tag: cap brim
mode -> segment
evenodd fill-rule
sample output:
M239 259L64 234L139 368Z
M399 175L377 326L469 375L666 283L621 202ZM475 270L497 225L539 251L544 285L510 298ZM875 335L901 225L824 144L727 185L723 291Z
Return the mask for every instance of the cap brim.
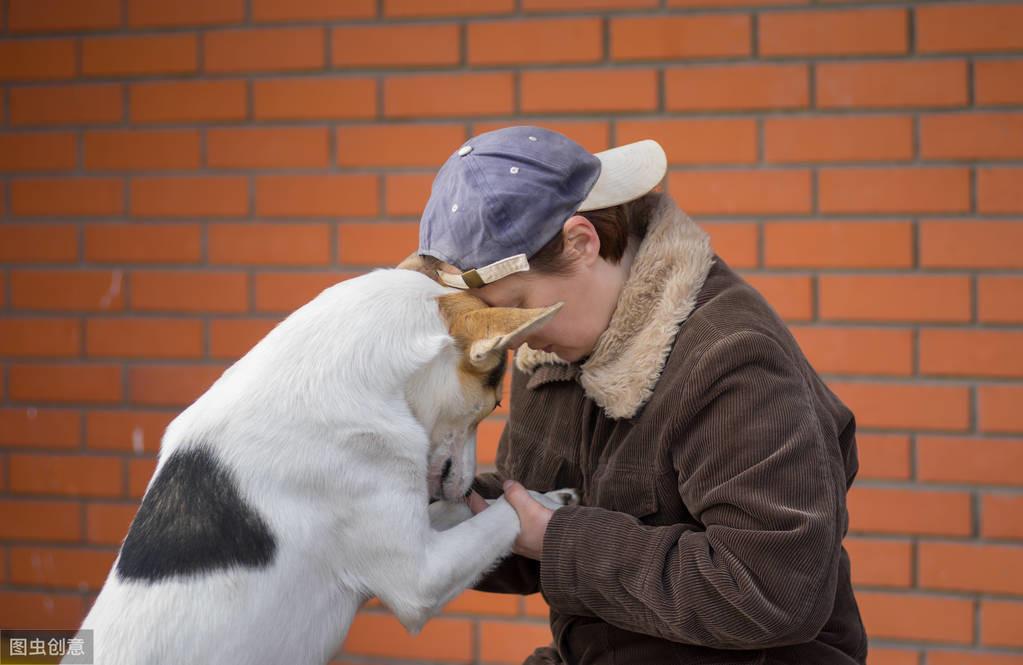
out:
M591 191L578 208L579 213L615 206L640 197L654 189L663 179L667 169L667 159L663 148L654 140L646 139L594 154L601 162L601 172Z

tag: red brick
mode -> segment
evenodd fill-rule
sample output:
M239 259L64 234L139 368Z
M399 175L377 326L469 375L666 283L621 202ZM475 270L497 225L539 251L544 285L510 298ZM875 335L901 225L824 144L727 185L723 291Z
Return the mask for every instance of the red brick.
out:
M1023 539L1023 495L1019 494L997 493L986 493L981 495L981 526L980 533L983 538Z
M530 71L521 73L521 110L526 113L549 112L575 112L647 111L656 109L658 102L658 79L656 71L649 69L633 69L613 70L592 70Z
M253 112L256 119L263 120L330 119L365 119L377 117L377 85L375 79L363 78L323 79L318 78L290 78L286 79L266 79L253 81Z
M634 9L654 7L660 4L655 0L523 0L523 10L531 12L539 12L569 10L599 10Z
M1023 469L1023 439L975 439L940 437L921 437L917 442L917 478L927 482L941 482L1006 485L1023 485L1020 469Z
M891 221L844 221L819 221L772 222L764 224L764 262L768 267L805 268L910 268L913 261L913 232L911 223Z
M247 177L136 177L131 184L131 213L140 217L237 217L246 215L249 211L249 185Z
M1023 665L1023 660L1018 656L1007 653L983 653L949 650L927 651L927 665Z
M967 74L966 63L962 61L893 61L889 62L837 62L819 63L816 67L816 99L820 108L887 108L910 107L959 106L967 104Z
M330 261L329 231L327 224L279 224L257 223L253 224L211 224L208 228L208 256L211 264L302 265L324 265Z
M1023 409L1018 408L1023 402L1023 386L1005 385L983 385L978 387L978 424L981 431L990 432L1023 432Z
M925 159L1009 159L1023 157L1023 114L1005 113L977 113L973 114L936 114L923 116L920 121L921 157Z
M980 60L974 62L974 96L976 105L1010 105L1023 104L1023 86L1019 86L1019 81L1023 79L1023 60Z
M904 435L890 435L864 434L857 434L857 443L859 462L858 478L863 478L893 480L908 480L911 474L910 451L909 437Z
M15 172L63 170L71 170L77 163L75 134L62 132L51 133L34 133L22 134L8 133L0 134L0 172Z
M854 585L886 586L893 587L909 587L912 582L912 543L907 540L894 540L851 537L844 540L844 545L849 555L851 562L852 581Z
M51 588L66 588L80 590L97 590L101 588L117 555L116 551L102 551L83 549L28 547L12 547L10 553L11 583Z
M86 353L93 357L126 358L196 358L203 355L203 337L202 322L195 320L168 318L134 318L130 319L93 319L86 322Z
M494 65L597 62L603 58L603 21L598 18L575 18L571 19L535 19L469 24L467 54L469 65Z
M977 173L977 189L978 211L982 213L1023 213L1023 168L978 168Z
M91 449L131 452L137 454L158 452L164 430L176 414L157 411L107 411L99 410L89 412L86 417L87 444Z
M262 22L287 21L322 21L363 18L374 18L376 14L376 0L349 0L340 3L335 0L252 0L252 16L255 21Z
M81 440L81 419L77 410L57 409L38 409L30 407L27 408L0 408L0 445L5 446L35 448L55 448L68 449L77 448Z
M9 94L9 115L11 124L17 126L107 124L121 122L124 108L122 86L118 84L76 84L72 85L55 85L11 88Z
M1023 323L1023 277L995 276L979 276L978 281L978 317L981 322L992 323Z
M76 0L9 0L8 13L8 29L13 32L66 31L82 31L118 28L122 23L121 0L91 0L87 3Z
M538 120L533 125L556 131L563 134L578 143L593 154L610 148L609 126L606 121ZM515 124L510 122L473 122L474 131L473 136L491 131ZM619 121L618 128L620 138L623 124ZM622 139L623 143L628 142Z
M920 332L920 372L925 375L962 376L1023 377L1023 356L1018 352L1023 346L1023 332L996 330L925 329Z
M222 24L242 22L245 17L245 0L179 0L170 3L163 0L128 0L128 8L129 24L134 27L153 27Z
M60 595L21 591L1 591L0 596L0 621L7 629L36 629L40 626L45 626L50 629L76 630L87 613L82 596L65 594Z
M920 665L920 653L914 650L880 647L871 644L870 649L870 661L871 665Z
M385 0L383 12L385 17L417 17L440 16L455 16L511 13L515 8L515 0L433 0L427 4L419 0Z
M913 372L913 331L884 328L841 328L816 327L797 327L792 330L800 346L816 370L821 373L838 374L855 374L907 376Z
M851 10L821 10L802 12L770 12L759 15L759 53L764 56L856 55L879 54L904 54L908 49L907 11L900 9L855 9Z
M108 76L194 73L198 67L198 40L194 34L168 34L164 35L96 37L84 39L82 45L82 73L88 76Z
M853 487L846 496L850 520L849 531L856 533L882 533L926 535L969 536L972 523L970 494L966 492L934 491L872 487Z
M981 622L980 631L982 644L990 646L1019 647L1023 646L1023 637L1018 628L1023 625L1023 603L1010 601L982 600L980 612Z
M246 83L242 81L228 80L183 81L140 82L131 86L131 120L136 123L165 123L245 120L247 112Z
M437 74L388 77L384 82L384 112L387 117L411 117L478 116L510 114L513 110L513 75L509 73L469 73L465 74Z
M12 400L25 401L86 402L118 402L122 396L121 385L121 372L119 367L107 365L32 364L34 365L9 365L9 395Z
M287 313L306 303L326 288L354 276L354 273L330 272L289 272L283 273L262 272L255 274L255 308L259 311L266 312Z
M222 365L177 364L172 366L168 365L133 366L128 369L129 385L129 398L133 403L151 405L183 406L192 402L208 389L226 368Z
M700 225L710 236L712 246L716 254L726 260L732 268L746 268L757 267L759 263L758 239L759 235L757 224L730 222L719 223L704 223Z
M756 274L747 274L743 277L758 291L783 318L790 321L804 321L813 318L813 304L812 297L813 289L810 276L797 275Z
M128 130L97 130L84 133L84 161L86 168L93 170L173 170L198 168L200 164L200 138L198 130L172 130L150 131Z
M757 131L755 121L751 119L714 118L710 119L634 120L619 120L617 124L617 142L622 145L649 138L657 141L664 148L670 164L701 165L707 164L752 163L757 162Z
M428 200L431 190L434 174L413 174L390 174L386 176L386 197L385 206L387 215L397 216L401 215L416 216L421 214Z
M918 544L919 585L923 588L1023 595L1023 577L1017 574L1023 564L1023 548L1013 546L981 545L972 543L922 542Z
M156 460L149 458L129 459L129 496L135 499L141 499L144 495L147 489L148 484L155 472L156 464Z
M924 595L910 595L891 593L857 592L856 596L867 633L873 639L895 639L899 640L969 644L973 639L974 601L970 599L952 598ZM929 658L928 663L933 663L933 659Z
M939 430L962 431L968 428L970 421L970 408L969 391L965 387L919 384L901 384L866 382L834 382L830 386L855 414L861 428Z
M506 419L500 419L500 420L488 418L480 422L478 427L476 436L477 446L477 464L488 466L495 464L496 460L496 454L499 440L506 423Z
M256 210L258 215L265 217L331 217L374 216L378 214L378 175L332 175L281 175L258 177L256 181Z
M446 605L443 611L447 613L461 613L477 615L493 615L514 616L518 614L519 599L513 595L488 593L468 589Z
M906 116L877 116L853 117L787 117L767 118L764 122L765 159L770 162L784 163L795 162L869 161L895 161L913 159L913 119Z
M6 222L0 228L0 261L19 263L38 262L70 262L78 259L78 231L76 225L66 224L21 224Z
M88 261L108 262L195 263L201 258L201 237L199 224L186 223L97 223L86 225L84 230L85 256Z
M830 213L900 213L923 212L966 212L970 206L970 177L968 169L948 168L851 168L847 169L822 169L819 174L820 210Z
M657 59L724 58L750 55L752 47L751 18L747 15L731 14L684 16L632 17L610 19L611 58L624 61Z
M350 26L333 28L331 39L332 46L331 66L342 68L402 67L407 68L457 65L460 61L460 35L459 26L452 24L407 24L382 26L372 25Z
M119 504L103 502L87 504L86 509L86 517L87 525L86 538L90 543L113 545L120 545L127 533L131 522L138 509L138 504Z
M750 65L721 65L680 68L670 68L665 71L665 104L668 111L752 110L766 109L806 108L809 100L809 74L806 64L754 64Z
M9 459L12 492L23 494L55 494L73 496L105 497L122 495L122 460L114 457L100 457L81 455L44 455L12 454Z
M86 216L117 215L123 213L123 185L121 179L84 178L70 178L21 179L10 182L10 209L13 214L19 216Z
M329 130L325 127L245 127L241 128L212 128L207 131L207 164L215 168L286 168L325 167L329 165Z
M39 356L45 357L78 356L81 345L81 325L76 319L24 318L0 318L0 356L24 357Z
M864 321L949 322L969 321L971 303L969 279L965 276L939 275L911 275L890 276L856 275L821 275L819 281L820 317L826 319Z
M65 79L71 78L76 74L77 59L75 39L55 39L41 40L0 41L0 81L15 81Z
M445 618L436 618L427 623L421 632L413 638L391 615L372 614L363 612L357 615L345 641L344 652L350 654L384 656L403 658L422 658L433 660L468 662L472 661L472 623L466 620Z
M1017 248L1023 243L1023 221L1003 221L958 220L954 221L924 221L920 228L920 261L922 266L940 268L1023 268L1023 258Z
M549 644L552 638L550 628L547 624L529 623L518 623L491 621L481 621L480 626L480 658L486 662L518 664L530 655L537 646Z
M725 215L807 213L811 212L811 173L806 170L759 170L700 171L696 172L673 172L668 174L668 185L673 197L683 202L686 212L692 215L711 214Z
M220 358L237 359L246 353L268 333L279 322L275 319L220 319L209 322L210 352L211 357Z
M343 264L358 265L395 265L418 248L418 225L413 223L377 223L344 223L339 226L339 262Z
M233 73L267 71L296 71L321 69L326 65L325 50L326 33L322 27L304 28L276 28L214 31L203 34L204 71L218 73Z
M965 3L927 7L923 6L916 9L916 48L920 53L995 51L1023 48L1023 7L1010 4Z
M131 274L132 294L132 309L146 311L223 312L241 312L248 309L248 276L242 272L156 271L138 271Z
M0 538L16 540L47 541L78 541L81 537L81 514L80 503L76 501L17 499L0 499ZM0 602L0 607L4 607L4 603ZM12 624L4 623L5 627Z
M119 271L68 270L54 271L32 270L13 270L10 276L11 303L15 308L32 310L115 311L123 309L123 295L122 290L123 274Z
M416 124L403 125L360 125L338 128L337 146L338 162L340 166L362 167L409 166L439 167L466 139L465 129L462 125L444 124Z

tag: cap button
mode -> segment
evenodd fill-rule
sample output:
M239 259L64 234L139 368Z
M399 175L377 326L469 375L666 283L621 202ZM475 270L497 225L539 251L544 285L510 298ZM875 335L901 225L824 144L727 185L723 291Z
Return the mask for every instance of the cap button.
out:
M461 147L458 151L458 156L464 156L471 152L474 148L470 145L466 145Z

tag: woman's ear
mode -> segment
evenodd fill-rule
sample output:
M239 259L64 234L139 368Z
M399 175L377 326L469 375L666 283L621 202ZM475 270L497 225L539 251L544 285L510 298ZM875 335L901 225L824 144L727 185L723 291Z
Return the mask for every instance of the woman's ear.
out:
M591 265L600 255L600 239L595 229L590 221L582 215L574 215L565 222L562 229L563 239L563 251L567 254L567 258L573 263L585 266Z

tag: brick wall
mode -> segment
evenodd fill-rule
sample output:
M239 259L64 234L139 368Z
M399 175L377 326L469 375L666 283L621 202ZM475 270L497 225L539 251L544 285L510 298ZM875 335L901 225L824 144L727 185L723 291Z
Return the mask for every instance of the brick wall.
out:
M820 372L857 413L862 471L849 499L853 577L872 642L871 665L1020 665L1023 650L1023 2L821 2L773 0L1 0L0 5L0 363L0 627L71 627L79 622L101 584L151 474L163 426L279 319L331 282L401 258L415 247L415 227L436 168L466 137L501 125L530 122L565 132L593 151L651 136L670 154L669 192L711 233L717 250L775 304ZM466 593L413 640L378 606L367 609L355 624L343 663L518 663L525 652L549 639L542 599ZM490 463L502 424L501 412L481 429L481 459Z

